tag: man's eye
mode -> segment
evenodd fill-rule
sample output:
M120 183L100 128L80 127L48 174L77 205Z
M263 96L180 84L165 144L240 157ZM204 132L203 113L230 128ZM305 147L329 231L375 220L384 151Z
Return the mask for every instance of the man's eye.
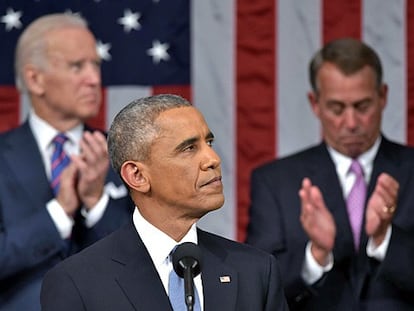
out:
M206 142L208 143L207 144L211 147L213 146L214 140L210 140Z
M363 113L367 111L370 106L370 103L366 101L361 103L360 103L355 106L355 109L359 112Z
M338 115L342 114L344 110L344 106L339 104L334 104L330 106L330 110L336 115Z
M83 64L82 62L73 62L72 64L71 62L71 66L70 64L71 68L72 68L76 70L80 70L82 68Z
M183 150L184 151L191 151L195 149L195 145L190 145L186 146Z

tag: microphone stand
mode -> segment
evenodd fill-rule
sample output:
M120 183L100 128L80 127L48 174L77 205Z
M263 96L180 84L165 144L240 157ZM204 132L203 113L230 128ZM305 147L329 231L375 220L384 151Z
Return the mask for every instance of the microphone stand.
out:
M195 244L190 242L184 242L176 247L175 251L173 252L172 257L173 267L177 275L184 279L184 297L185 303L187 307L187 311L193 311L195 301L194 288L194 277L198 275L201 271L201 251L199 247Z
M187 307L187 311L193 311L195 301L194 296L194 292L193 273L192 269L193 270L191 266L188 266L184 268L184 282L185 298L185 302Z

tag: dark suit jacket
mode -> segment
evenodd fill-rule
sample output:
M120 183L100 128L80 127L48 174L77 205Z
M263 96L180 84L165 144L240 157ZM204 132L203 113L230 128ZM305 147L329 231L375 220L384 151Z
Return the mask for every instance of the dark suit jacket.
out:
M134 227L131 223L55 267L45 277L42 287L41 302L43 311L70 311L79 310L97 311L116 310L163 311L172 310L169 299L149 254ZM205 311L259 311L287 310L279 273L274 257L249 246L231 241L203 231L198 230L198 241L202 254L202 277ZM220 283L220 276L230 276L230 282Z
M371 195L379 173L387 172L400 182L398 206L392 225L392 237L383 263L367 257L365 249L368 239L363 229L359 253L354 252L351 229L346 210L346 205L334 164L324 143L285 158L262 165L253 171L251 181L251 203L247 242L273 254L278 258L286 293L291 310L414 310L414 149L393 143L383 138L375 159L367 197ZM308 238L303 229L299 220L301 207L298 193L303 177L309 177L313 183L320 188L327 206L334 218L337 228L337 233L334 250L334 268L313 286L308 287L303 283L300 274L304 260L305 248Z
M70 241L62 240L46 208L46 204L53 196L45 171L41 155L27 121L21 127L0 135L0 310L19 310L31 311L40 310L40 285L45 272L68 255L81 249L118 228L132 217L133 205L127 195L116 200L111 199L102 219L92 228L86 228L80 218L78 219ZM107 177L107 183L111 182L116 186L121 186L122 182L114 171L110 170Z

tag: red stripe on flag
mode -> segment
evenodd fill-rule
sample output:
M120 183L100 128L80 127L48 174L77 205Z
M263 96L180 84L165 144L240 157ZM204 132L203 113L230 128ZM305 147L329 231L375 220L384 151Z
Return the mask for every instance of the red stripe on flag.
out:
M175 94L180 96L190 101L192 101L192 90L190 85L167 85L163 86L153 86L152 88L152 92L154 95L159 94Z
M344 37L361 38L361 0L323 0L323 20L322 24L323 38L323 42L325 43L337 38Z
M237 41L236 45L237 51L237 74L236 104L237 162L236 166L237 217L237 240L244 241L248 220L248 215L250 187L250 178L251 170L260 163L274 158L276 152L275 144L276 140L275 127L276 114L275 99L276 27L275 23L276 9L276 1L263 0L249 1L238 0L237 5Z
M93 118L87 121L88 126L98 129L102 130L106 130L107 128L106 120L107 110L107 90L106 88L102 88L102 103L99 111L97 115Z
M407 12L406 21L406 44L407 52L406 50L407 64L407 95L407 130L406 128L407 142L408 144L414 146L414 1L406 1L406 14Z
M18 92L15 87L11 86L0 86L0 132L5 131L18 126L20 122L20 97Z

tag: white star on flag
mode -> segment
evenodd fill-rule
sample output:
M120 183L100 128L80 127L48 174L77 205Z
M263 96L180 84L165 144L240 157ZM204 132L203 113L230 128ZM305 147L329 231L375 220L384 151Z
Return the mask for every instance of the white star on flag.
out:
M97 42L97 52L101 59L107 61L111 60L111 56L109 52L111 45L110 43L104 43L99 40Z
M22 16L22 12L21 11L17 11L15 12L12 8L8 8L6 13L7 14L3 16L2 15L1 22L5 23L6 29L6 31L10 31L12 28L16 28L17 29L22 27L22 23L20 21L20 17Z
M118 19L119 24L123 25L124 27L124 31L129 32L133 29L137 30L141 28L141 26L139 22L138 21L141 16L142 15L138 12L134 13L129 9L128 9L124 11L124 16Z
M157 40L155 40L154 42L153 40L153 44L152 48L147 50L147 54L153 57L153 61L156 65L157 64L162 60L168 61L170 57L168 53L167 52L168 47L169 49L169 44L167 43L161 43Z

